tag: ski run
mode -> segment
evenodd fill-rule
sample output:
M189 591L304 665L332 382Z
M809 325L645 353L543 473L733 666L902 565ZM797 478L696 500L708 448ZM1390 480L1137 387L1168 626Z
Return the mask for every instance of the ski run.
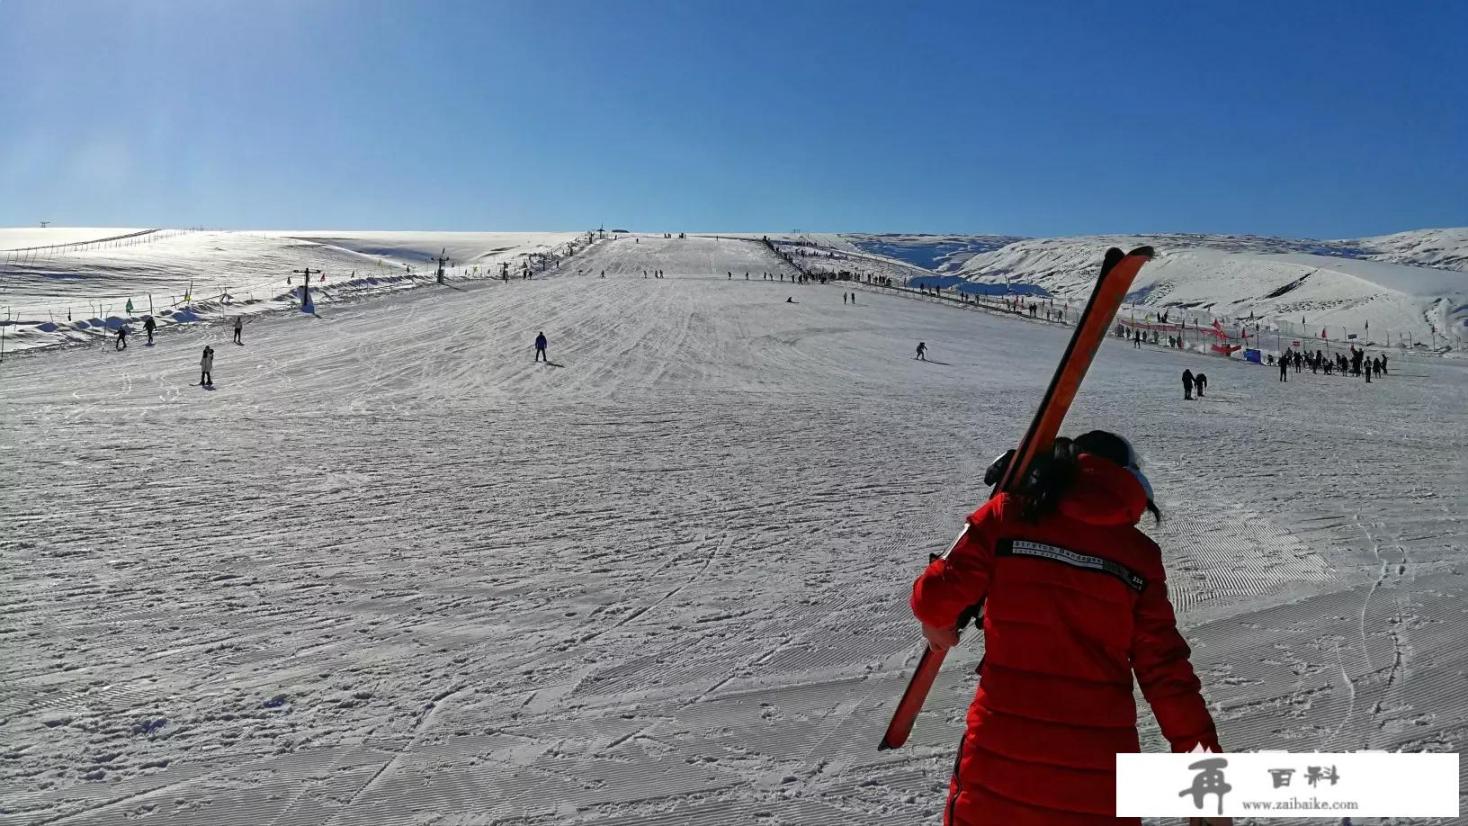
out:
M232 324L186 320L161 327L151 347L137 325L127 344L68 328L79 344L7 353L0 369L0 540L5 672L0 685L0 824L524 824L877 824L938 823L982 648L976 633L951 652L905 748L875 748L922 647L907 598L914 578L989 493L982 480L990 459L1017 444L1072 328L845 283L808 281L758 238L551 234L465 242L401 234L278 233L229 239L207 283L240 288L267 282L237 344ZM1468 506L1468 363L1397 350L1377 380L1275 368L1107 337L1061 431L1118 430L1143 451L1163 522L1141 524L1162 548L1181 628L1226 749L1461 751L1468 738ZM309 315L292 308L284 270L376 261L399 273L407 249L428 273L427 256L454 258L455 280L342 292ZM197 232L157 243L197 245L182 264L139 261L148 245L112 249L99 272L147 273L158 292L175 291L219 239ZM473 268L534 262L534 278L467 278ZM1184 401L1179 376L1207 371L1206 397ZM1167 750L1142 701L1142 749ZM212 385L198 386L204 347L212 347ZM1106 243L1087 252L1094 274Z

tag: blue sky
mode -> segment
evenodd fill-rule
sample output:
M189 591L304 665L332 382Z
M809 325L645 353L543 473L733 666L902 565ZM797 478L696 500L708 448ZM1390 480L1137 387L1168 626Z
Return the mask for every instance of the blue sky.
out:
M1189 231L1344 237L1468 223L1468 66L1453 46L1468 28L1468 4L1452 2L985 3L741 2L425 2L357 0L140 0L132 2L0 0L0 225L216 226L242 228L551 229L909 231L1051 235L1102 232Z

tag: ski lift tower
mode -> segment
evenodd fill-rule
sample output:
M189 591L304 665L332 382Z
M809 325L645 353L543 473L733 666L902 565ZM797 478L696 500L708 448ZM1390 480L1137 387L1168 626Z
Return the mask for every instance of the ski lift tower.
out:
M445 283L445 265L451 262L446 256L446 248L441 248L441 255L435 259L437 263L436 277L437 283L441 284Z
M320 275L323 271L318 269L313 269L308 266L302 269L291 271L295 274L302 274L304 279L300 294L301 298L302 309L311 312L307 308L312 306L309 290L310 277L314 274Z

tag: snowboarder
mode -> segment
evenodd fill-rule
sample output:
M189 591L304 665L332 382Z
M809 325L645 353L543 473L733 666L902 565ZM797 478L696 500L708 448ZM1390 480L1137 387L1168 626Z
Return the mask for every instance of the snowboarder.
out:
M534 343L536 353L535 358L536 363L544 359L548 364L547 347L548 342L542 330L537 336Z
M128 328L126 324L122 324L118 328L116 335L115 349L119 351L126 349L127 345L126 339L128 332Z
M233 333L233 343L243 346L242 340L243 320L242 316L237 315L234 320Z
M206 345L203 350L200 364L201 366L201 378L199 386L207 387L212 386L212 367L214 359L214 351L212 347Z
M1185 369L1182 374L1182 382L1184 390L1184 396L1185 400L1192 400L1192 394L1195 382L1194 376L1190 369Z
M984 663L949 788L947 823L1037 825L1127 822L1115 820L1116 754L1140 752L1132 690L1133 674L1174 752L1221 751L1218 736L1167 594L1166 573L1158 546L1135 527L1145 511L1161 518L1135 452L1122 436L1094 430L1072 441L1060 437L1018 492L996 495L969 517L967 531L947 554L932 561L914 584L909 603L932 650L945 651L957 643L958 618L983 601Z
M1207 384L1207 376L1200 371L1194 377L1194 387L1197 398L1203 398L1205 389Z
M916 349L915 360L925 360L925 353L927 348L925 342L919 342Z
M152 316L150 315L144 317L143 325L147 338L147 344L152 345L154 342L154 333L156 326L156 322Z

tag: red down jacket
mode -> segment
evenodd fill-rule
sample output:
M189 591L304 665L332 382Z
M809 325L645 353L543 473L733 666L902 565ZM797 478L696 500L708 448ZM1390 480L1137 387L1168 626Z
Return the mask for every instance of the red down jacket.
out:
M1133 673L1174 751L1189 751L1199 744L1218 752L1217 734L1189 660L1190 649L1176 629L1159 548L1135 527L1146 505L1146 494L1128 471L1104 459L1082 453L1075 482L1052 513L1033 522L1020 519L1017 504L1007 495L996 496L970 516L966 535L945 558L933 561L916 581L911 600L912 612L925 624L951 628L963 610L987 597L984 614L985 651L979 689L970 708L945 814L948 826L1087 826L1139 821L1115 818L1115 754L1139 751L1132 677Z

